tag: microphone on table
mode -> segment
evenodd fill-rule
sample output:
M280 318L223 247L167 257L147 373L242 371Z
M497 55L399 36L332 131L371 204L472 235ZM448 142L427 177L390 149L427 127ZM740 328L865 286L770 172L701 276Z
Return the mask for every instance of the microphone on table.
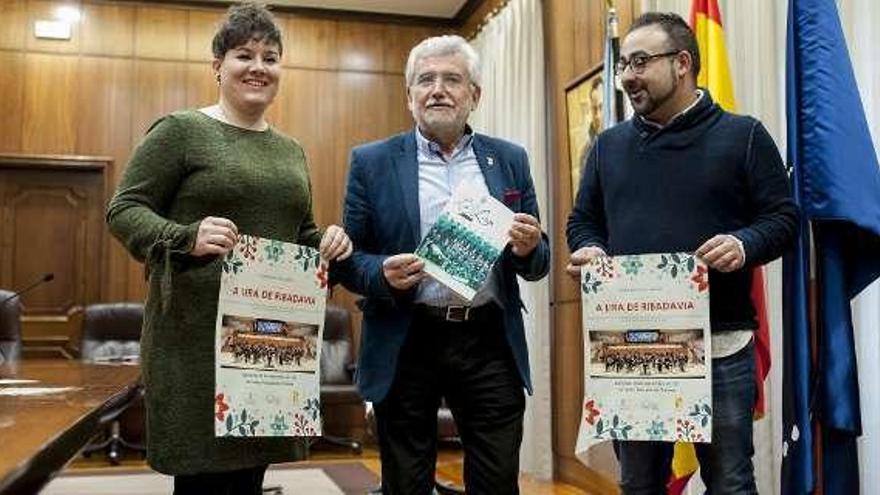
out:
M26 293L44 283L52 281L55 277L54 273L46 273L40 277L40 278L30 285L20 290L14 292L9 296L8 296L0 302L1 307L9 301L14 299Z

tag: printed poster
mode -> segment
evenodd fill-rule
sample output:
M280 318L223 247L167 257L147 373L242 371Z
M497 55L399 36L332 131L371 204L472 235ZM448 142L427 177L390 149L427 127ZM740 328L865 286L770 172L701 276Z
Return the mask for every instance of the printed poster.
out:
M708 273L706 265L692 254L682 252L598 258L581 268L581 287L584 346L584 399L575 454L583 458L591 446L607 440L631 440L682 441L696 443L711 442L712 420L711 356Z
M326 265L321 262L318 251L309 247L242 234L237 245L223 260L216 327L216 360L215 435L240 437L289 436L316 436L321 434L320 401L320 360L327 282Z
M513 223L513 212L493 197L470 183L462 183L456 190L443 212L424 238L415 253L425 261L425 272L467 301L472 301L476 293L485 283L493 267L509 240L508 233Z

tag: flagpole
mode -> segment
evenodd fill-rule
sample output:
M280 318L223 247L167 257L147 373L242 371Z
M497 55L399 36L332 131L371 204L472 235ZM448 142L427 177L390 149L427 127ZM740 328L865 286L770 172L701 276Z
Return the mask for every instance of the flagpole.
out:
M623 94L617 87L614 67L619 57L618 16L616 8L613 0L606 0L606 7L607 11L605 24L604 49L603 62L604 60L603 76L604 84L603 127L608 128L622 121L624 117L623 106Z
M609 10L608 11L608 25L612 54L611 61L614 62L619 58L620 49L619 36L619 19L612 0L607 0ZM622 92L617 89L616 78L608 82L614 86L615 108L615 118L618 123L624 120L623 105L624 105Z

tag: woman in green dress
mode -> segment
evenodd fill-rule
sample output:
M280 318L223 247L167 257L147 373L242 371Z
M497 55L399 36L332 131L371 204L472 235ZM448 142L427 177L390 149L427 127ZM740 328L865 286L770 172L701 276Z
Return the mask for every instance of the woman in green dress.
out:
M344 259L351 254L351 243L343 229L332 224L322 233L313 221L311 189L306 159L301 145L269 127L264 114L277 93L281 69L282 41L271 14L263 7L250 3L232 7L213 40L213 67L219 88L219 103L203 109L173 112L157 121L134 152L106 214L110 229L135 257L146 264L149 282L141 352L147 411L147 459L155 470L175 476L175 493L259 493L267 464L303 458L303 441L289 438L214 438L215 399L214 336L222 257L235 246L239 232L317 247L325 260Z

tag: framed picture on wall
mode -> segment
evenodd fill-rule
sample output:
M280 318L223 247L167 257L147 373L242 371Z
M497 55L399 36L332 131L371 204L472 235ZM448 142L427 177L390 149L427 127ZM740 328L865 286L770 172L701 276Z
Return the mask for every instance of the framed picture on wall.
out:
M570 171L572 198L572 204L575 199L580 181L581 173L587 153L598 135L603 129L603 92L604 88L603 65L599 64L579 76L566 86L566 108L568 123Z

